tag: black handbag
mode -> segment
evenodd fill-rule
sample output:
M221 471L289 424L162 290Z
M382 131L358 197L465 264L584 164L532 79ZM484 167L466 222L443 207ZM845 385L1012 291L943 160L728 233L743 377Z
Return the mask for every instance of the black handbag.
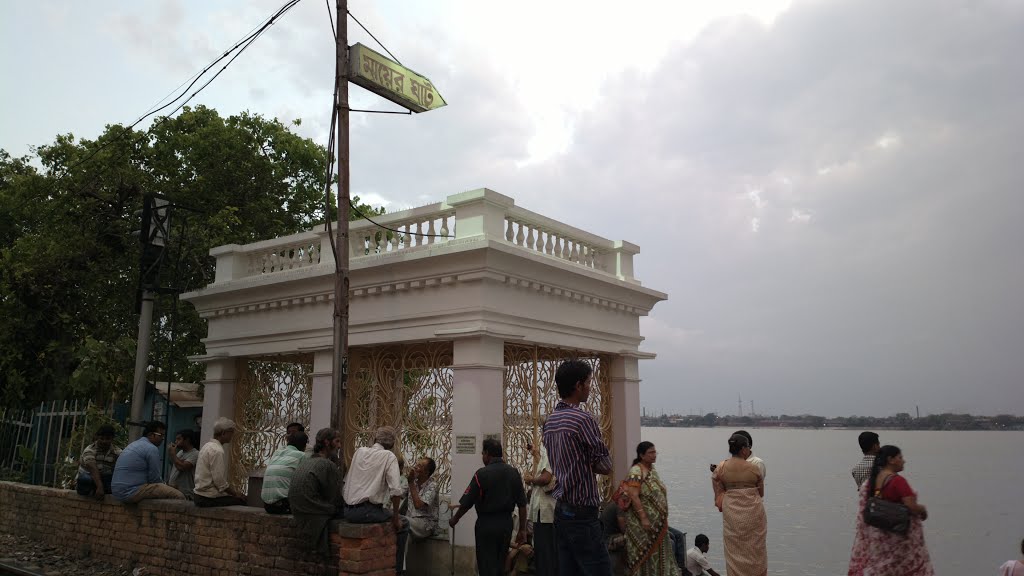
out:
M910 525L910 511L908 507L900 503L892 502L879 497L880 490L876 490L873 496L868 497L863 514L865 523L869 525L886 531L904 535L908 532Z

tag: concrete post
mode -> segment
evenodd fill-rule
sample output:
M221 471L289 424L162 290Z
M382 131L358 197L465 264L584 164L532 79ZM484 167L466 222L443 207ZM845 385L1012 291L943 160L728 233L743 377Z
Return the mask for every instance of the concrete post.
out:
M451 464L451 496L453 503L457 502L477 469L482 466L481 454L483 438L492 434L501 439L504 419L503 397L504 363L504 343L501 339L488 336L474 336L454 341L453 357L453 430ZM475 511L470 511L460 521L455 533L455 546L474 546L474 526L476 519Z
M213 437L214 424L219 417L225 417L234 420L235 404L235 390L237 379L237 358L226 357L207 360L206 367L206 380L204 380L204 393L201 436L200 445L204 444Z
M640 417L638 358L631 356L620 356L614 356L609 370L612 399L611 406L613 428L611 449L613 457L614 471L613 480L617 481L625 478L635 454L635 449L641 440Z
M322 350L314 353L310 408L310 420L307 424L311 445L316 434L319 430L330 426L331 407L332 366L333 358L331 350Z

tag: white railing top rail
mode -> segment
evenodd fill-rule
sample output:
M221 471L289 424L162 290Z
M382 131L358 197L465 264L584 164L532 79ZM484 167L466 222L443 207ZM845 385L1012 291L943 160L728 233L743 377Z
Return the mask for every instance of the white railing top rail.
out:
M445 201L382 215L350 222L348 254L353 259L414 250L457 238L483 237L505 242L531 252L550 256L633 282L632 257L640 248L627 242L611 240L515 205L514 199L486 189L481 189L449 196ZM217 258L216 283L307 267L333 265L332 238L323 226L316 229L248 244L217 246L209 252Z

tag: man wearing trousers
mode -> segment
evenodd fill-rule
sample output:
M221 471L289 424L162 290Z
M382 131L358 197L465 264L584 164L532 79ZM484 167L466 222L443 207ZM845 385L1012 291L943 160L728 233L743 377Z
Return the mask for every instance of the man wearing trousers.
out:
M527 520L526 497L522 478L517 469L504 462L501 444L493 438L486 438L483 443L482 460L485 466L478 469L459 502L458 512L448 522L453 529L465 513L475 506L477 514L475 530L477 569L480 576L502 576L513 528L512 510L518 508L519 525L516 542L522 545L527 540Z

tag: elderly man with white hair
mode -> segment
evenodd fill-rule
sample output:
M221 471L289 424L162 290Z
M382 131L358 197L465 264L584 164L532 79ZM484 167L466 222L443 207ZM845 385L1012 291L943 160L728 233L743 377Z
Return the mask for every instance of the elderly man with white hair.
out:
M396 566L396 571L400 574L405 571L405 552L409 531L409 520L400 515L399 510L404 493L397 457L391 450L396 443L396 432L393 427L385 426L376 431L375 442L372 446L359 448L354 455L344 484L345 520L352 523L381 523L390 521L394 530L398 534ZM390 498L392 510L385 509L384 505Z
M228 479L228 466L223 445L231 442L236 426L232 420L222 417L215 422L213 438L204 445L200 451L196 465L195 473L194 502L198 507L218 507L245 504L245 499L240 492L230 486Z

